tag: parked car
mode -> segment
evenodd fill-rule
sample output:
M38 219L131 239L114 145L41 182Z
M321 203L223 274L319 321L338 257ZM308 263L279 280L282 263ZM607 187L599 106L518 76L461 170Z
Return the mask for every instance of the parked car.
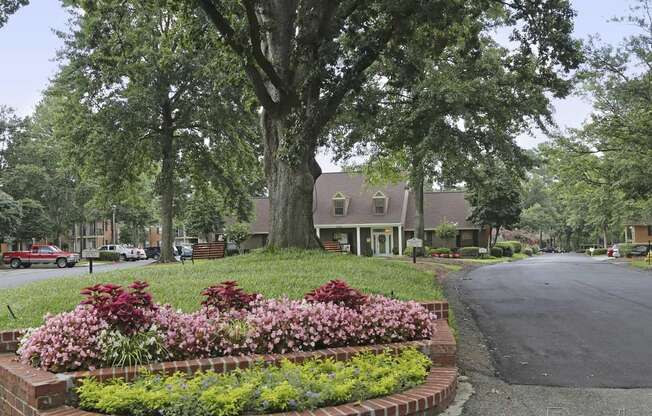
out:
M187 259L192 258L193 252L193 250L191 246L185 245L180 245L176 246L177 253L179 253L180 257L184 259Z
M549 247L549 246L541 249L541 252L546 253L555 253L559 252L558 250L553 247Z
M610 246L609 248L608 246L607 252L607 256L609 257L613 257L614 247L615 246Z
M152 259L156 260L160 259L161 247L157 246L153 247L146 247L144 250L146 254L146 258L148 259ZM179 255L176 247L173 247L173 256L177 257Z
M147 259L147 256L144 249L132 246L133 245L125 245L126 248L135 250L138 256L137 260L143 260Z
M111 245L106 245L99 248L100 252L104 251L105 252L115 252L119 254L120 260L124 261L129 260L140 260L140 254L138 253L138 249L121 244L115 244L117 245L109 244Z
M43 245L35 244L27 251L10 251L2 254L2 263L9 264L11 268L16 269L20 267L29 268L33 264L56 264L59 268L72 267L79 261L79 254L64 251L54 245Z
M631 256L634 257L642 257L647 256L648 252L649 249L647 245L638 245L634 246L631 252Z

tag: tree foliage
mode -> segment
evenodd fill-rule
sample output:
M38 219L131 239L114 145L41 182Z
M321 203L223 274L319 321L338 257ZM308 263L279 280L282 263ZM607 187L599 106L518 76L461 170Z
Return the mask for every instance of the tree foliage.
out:
M203 186L194 190L192 195L189 200L185 214L185 224L188 231L193 234L200 236L209 241L215 237L221 230L223 226L223 219L224 205L218 194L211 187Z
M162 227L162 261L170 260L174 217L180 214L177 198L185 192L182 179L189 176L198 181L209 181L243 213L250 209L249 195L259 173L256 168L255 147L250 146L256 142L255 114L240 72L203 19L198 18L192 8L176 1L114 1L100 2L70 1L80 9L72 35L68 35L66 56L71 62L63 80L68 87L70 100L78 99L83 104L92 133L78 138L91 155L90 172L102 179L101 186L111 193L118 192L142 175L152 173L156 175L155 192L159 196Z
M30 0L0 0L0 29L6 23L10 15L16 12L19 8L28 4Z
M511 170L496 163L483 166L475 172L477 178L470 182L467 191L467 199L471 206L471 214L468 219L474 223L489 226L490 230L495 229L495 234L491 247L496 242L500 229L510 227L518 223L521 212L521 200L520 177Z
M22 212L21 205L17 202L9 195L4 192L0 191L0 240L14 237L18 229L21 225Z

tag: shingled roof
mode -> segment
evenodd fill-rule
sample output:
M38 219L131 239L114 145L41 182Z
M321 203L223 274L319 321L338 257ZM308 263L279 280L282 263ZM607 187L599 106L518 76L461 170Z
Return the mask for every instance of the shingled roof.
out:
M458 229L480 229L480 227L468 221L467 219L471 212L471 206L465 198L465 193L461 191L444 191L440 192L424 192L424 222L425 229L433 229L438 225L444 221L456 223ZM414 196L411 192L408 199L405 227L406 230L414 230L414 223L415 205Z
M403 224L406 230L413 230L415 208L413 194L407 191L407 185L404 181L396 184L375 186L367 183L362 174L341 172L339 173L324 173L316 181L314 193L314 222L316 227L377 224ZM462 192L454 192L425 192L424 198L425 229L432 229L445 220L458 224L459 229L480 229L466 219L470 214L470 207ZM254 202L255 218L251 226L252 234L265 234L269 233L269 198L255 198ZM335 216L333 212L333 198L334 194L340 194L349 199L346 216ZM373 198L379 190L387 199L387 209L385 215L374 215L373 210Z

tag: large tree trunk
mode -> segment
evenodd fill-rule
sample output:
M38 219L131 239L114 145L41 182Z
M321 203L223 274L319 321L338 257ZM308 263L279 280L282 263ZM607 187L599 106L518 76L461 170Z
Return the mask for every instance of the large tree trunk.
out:
M322 248L316 233L313 220L313 196L315 181L321 175L321 170L314 157L315 153L314 147L305 142L316 142L316 138L312 140L307 140L297 137L287 136L290 129L286 127L289 122L290 117L272 117L270 113L264 110L262 116L262 120L265 151L265 170L268 182L270 201L270 231L268 245L272 247L283 248L294 247L308 249ZM297 144L296 148L291 152L292 147L289 143Z
M169 110L169 104L163 107L163 126L161 134L162 163L158 183L159 191L161 198L161 220L162 226L160 262L164 263L176 261L173 255L174 231L173 225L174 213L174 200L176 156L174 141L174 132L172 128L171 112Z

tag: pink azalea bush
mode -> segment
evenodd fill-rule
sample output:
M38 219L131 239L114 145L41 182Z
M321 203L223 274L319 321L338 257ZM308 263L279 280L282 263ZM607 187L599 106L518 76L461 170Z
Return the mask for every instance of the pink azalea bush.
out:
M318 289L310 293L326 293L345 294L346 303L334 296L331 302L318 301L312 297L303 300L265 299L259 295L243 293L232 281L214 287L204 292L208 299L201 310L193 313L186 313L153 303L145 282L136 282L129 292L115 285L100 285L85 289L86 300L73 311L46 318L44 325L28 333L23 339L18 353L21 361L56 372L101 366L115 361L116 357L106 357L99 334L118 333L136 340L135 335L146 332L161 341L158 351L165 350L169 360L180 360L228 355L260 353L281 353L347 346L364 345L426 339L432 336L434 316L418 303L400 301L380 296L358 298L358 291L350 291L344 282L339 281L322 290Z

